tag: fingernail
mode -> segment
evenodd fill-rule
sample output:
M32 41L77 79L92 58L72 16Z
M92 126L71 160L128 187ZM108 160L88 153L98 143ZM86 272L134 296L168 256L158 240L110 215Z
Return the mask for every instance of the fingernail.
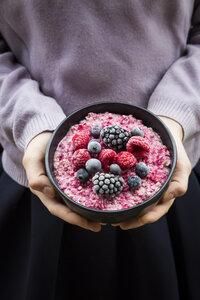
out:
M108 224L106 223L99 223L104 226Z
M116 224L110 224L115 227L121 225L118 223Z
M43 193L47 196L51 198L53 198L55 195L54 191L51 187L47 186L45 186L43 190Z

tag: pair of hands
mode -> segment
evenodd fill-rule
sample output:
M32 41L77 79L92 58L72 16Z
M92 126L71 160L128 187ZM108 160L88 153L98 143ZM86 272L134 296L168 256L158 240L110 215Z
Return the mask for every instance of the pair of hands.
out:
M79 226L83 228L97 232L101 230L101 224L96 222L90 221L72 211L57 198L54 190L45 172L44 161L45 153L47 144L51 136L52 132L42 132L30 141L26 149L23 160L23 165L26 171L30 189L33 193L39 197L50 213L71 224ZM182 143L183 135L183 131L181 125L177 122L169 118L160 116L160 118L167 126L171 132L175 140L177 148L177 163L175 171L170 183L163 197L156 206L155 206L147 213L142 216L133 219L129 221L118 224L112 224L115 226L120 226L120 228L125 230L139 227L145 224L155 222L168 212L176 197L182 196L187 190L189 177L191 170L191 164Z

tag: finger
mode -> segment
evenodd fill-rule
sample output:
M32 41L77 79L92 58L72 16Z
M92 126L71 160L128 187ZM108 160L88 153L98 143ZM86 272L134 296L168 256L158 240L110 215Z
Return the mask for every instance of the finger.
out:
M120 226L121 229L126 230L130 229L137 228L146 224L152 223L157 221L158 220L164 215L166 214L173 203L174 201L174 199L171 200L167 202L157 204L152 210L144 215L129 221L121 223Z
M188 182L190 173L191 172L191 168L190 164L186 164L179 162L178 162L174 173L171 181L168 188L163 197L161 201L164 202L168 201L174 198L179 197L185 194L187 190L188 186Z
M50 198L40 192L37 192L37 195L40 199L44 205L49 211L52 215L56 216L61 219L73 225L76 225L86 229L93 230L91 231L97 232L101 230L101 226L100 223L87 220L87 219L77 214L70 209L64 204L63 204L56 199L54 198Z
M35 193L35 191L39 191L45 193L48 197L52 198L55 197L55 193L54 189L45 173L44 162L44 157L42 152L36 152L38 153L32 155L32 153L30 154L25 155L24 159L23 160L23 165L26 171L26 173L30 188L33 193Z

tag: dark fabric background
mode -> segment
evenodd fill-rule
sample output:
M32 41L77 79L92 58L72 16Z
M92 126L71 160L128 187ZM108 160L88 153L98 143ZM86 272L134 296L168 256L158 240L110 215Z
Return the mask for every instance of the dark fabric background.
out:
M200 287L199 283L200 273L200 220L199 216L200 206L200 162L191 174L189 188L185 196L177 199L167 215L161 218L158 222L144 226L140 228L126 231L108 225L103 227L100 233L94 233L68 224L51 215L36 196L27 189L17 184L0 168L0 299L5 300L73 300L85 298L89 300L129 300L133 299L144 300L148 299L157 300L200 300Z

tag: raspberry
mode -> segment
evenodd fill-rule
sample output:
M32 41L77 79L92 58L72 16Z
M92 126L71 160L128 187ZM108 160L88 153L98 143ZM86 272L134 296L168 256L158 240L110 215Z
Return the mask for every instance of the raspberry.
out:
M87 133L83 132L81 133L75 134L72 139L72 141L74 149L75 150L83 148L87 148L87 145L89 141L89 135Z
M99 160L101 161L102 165L103 168L107 170L111 169L110 168L110 165L115 163L117 160L117 154L114 150L108 149L105 149L101 150L101 151L99 155Z
M126 148L128 152L133 153L136 158L141 158L147 155L150 149L150 147L148 143L145 139L145 138L138 136L134 136L132 137L131 137L126 145Z
M118 164L121 168L121 169L125 170L129 169L135 165L136 161L136 159L132 153L125 151L123 151L119 153L118 156L117 160Z
M91 157L87 149L80 149L75 151L72 158L72 162L76 170L80 168L86 167L85 166L85 164Z

